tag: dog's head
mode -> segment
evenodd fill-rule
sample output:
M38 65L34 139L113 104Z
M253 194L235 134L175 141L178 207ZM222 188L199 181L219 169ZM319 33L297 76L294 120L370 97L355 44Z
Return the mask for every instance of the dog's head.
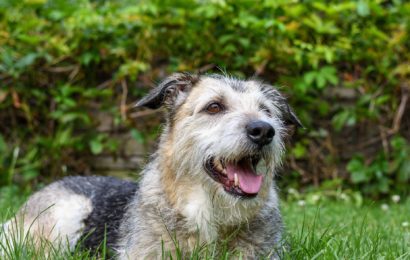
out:
M167 157L168 165L176 174L176 178L182 176L190 181L212 189L227 196L243 198L254 198L263 190L270 186L275 169L280 163L284 148L284 137L289 126L293 125L298 127L302 125L283 96L273 87L255 80L241 80L219 75L204 75L200 76L183 73L173 75L164 80L160 85L140 101L136 105L155 109L165 105L167 112L167 125L161 140L163 149L162 154Z

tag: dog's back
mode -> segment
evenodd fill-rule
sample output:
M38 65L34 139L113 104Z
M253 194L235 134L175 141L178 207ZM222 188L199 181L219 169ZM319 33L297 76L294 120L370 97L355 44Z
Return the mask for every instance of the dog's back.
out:
M28 234L30 239L34 239L36 243L40 243L43 238L56 245L72 248L80 241L84 247L95 249L100 246L105 237L108 246L113 246L118 238L117 231L125 211L126 206L137 191L137 183L130 182L110 177L82 177L78 176L65 178L49 185L32 195L19 211L15 218L5 223L3 230L5 234L2 240L8 239L24 243L24 238L15 237Z

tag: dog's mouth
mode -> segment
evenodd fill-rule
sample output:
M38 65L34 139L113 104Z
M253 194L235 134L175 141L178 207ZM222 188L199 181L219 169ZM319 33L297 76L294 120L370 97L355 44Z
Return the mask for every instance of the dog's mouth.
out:
M255 197L259 192L262 186L263 176L256 173L256 167L262 157L258 156L247 156L236 162L231 162L227 160L219 160L212 158L206 161L205 167L207 172L210 176L213 179L217 182L221 183L225 191L233 195L248 198Z

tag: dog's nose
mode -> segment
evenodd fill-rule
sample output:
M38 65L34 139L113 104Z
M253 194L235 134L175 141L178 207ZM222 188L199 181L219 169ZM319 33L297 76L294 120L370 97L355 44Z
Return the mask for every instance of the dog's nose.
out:
M275 134L275 130L274 129L269 123L263 121L257 120L259 121L252 121L246 125L247 136L255 143L261 146L267 145L267 144L271 143Z

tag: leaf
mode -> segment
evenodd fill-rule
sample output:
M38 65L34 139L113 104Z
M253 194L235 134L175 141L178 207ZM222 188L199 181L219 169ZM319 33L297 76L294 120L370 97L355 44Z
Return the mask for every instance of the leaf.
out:
M306 72L304 76L304 80L307 85L311 85L317 76L317 75L316 71L311 71L307 73Z
M344 125L345 125L348 120L350 116L350 114L348 110L345 110L335 115L332 119L332 123L335 128L337 131L341 130Z
M37 53L31 53L27 55L18 60L15 64L15 67L21 69L25 68L33 64L36 59L37 59L38 55Z
M60 10L52 10L48 15L49 19L55 21L61 20L64 16L64 12L58 11Z
M87 66L88 65L94 60L95 56L95 54L93 53L87 52L83 54L80 58L80 60L82 64Z
M354 172L362 169L363 167L363 160L360 158L354 158L350 160L347 166L347 170L350 172Z
M300 143L297 143L295 147L292 150L292 152L297 159L299 159L305 156L307 152L305 146L303 145L299 142Z
M25 0L24 3L30 5L37 5L44 4L48 1L46 0Z
M34 169L29 169L31 170L27 170L22 173L22 174L24 181L30 181L34 179L39 176L39 172L38 171Z
M57 119L59 120L63 123L68 123L76 120L80 120L85 123L88 124L92 123L91 122L90 118L87 114L78 112L66 112L68 113L64 113Z
M0 133L0 155L4 153L6 151L7 147L7 145L2 135Z
M320 74L329 82L334 85L338 83L337 71L335 67L331 66L326 66L321 69Z
M366 172L362 170L360 171L352 172L351 175L351 179L353 183L359 183L366 182L368 179L367 175L366 177Z
M58 133L56 137L56 143L60 145L61 146L68 145L72 136L72 129L70 128L66 128L66 129Z
M100 154L103 150L103 144L98 140L94 139L89 142L89 143L91 151L94 155L96 155Z
M316 81L318 88L322 89L323 88L326 86L326 80L324 76L323 75L319 75L316 77Z
M390 143L393 148L393 149L397 150L401 149L406 146L406 140L403 138L399 136L395 136L395 137L391 139Z
M138 143L143 144L145 143L145 139L141 132L139 132L139 131L135 129L131 129L131 135Z
M409 160L407 160L403 161L401 166L398 172L398 179L399 181L404 183L410 180L410 157Z
M306 93L306 92L309 87L309 86L304 80L300 79L301 80L296 80L296 82L294 84L296 90L301 93Z
M243 46L241 47L248 48L250 45L250 40L246 38L240 38L238 39L239 43Z
M350 160L348 164L346 169L351 173L351 179L353 183L360 183L365 182L369 179L368 178L366 170L366 164L365 166L361 159L357 158L353 158L355 159Z
M146 71L149 67L147 63L135 60L131 61L129 61L121 65L117 72L115 76L116 79L121 79L127 76L128 76L132 79L135 80L139 73L142 72Z
M382 177L384 178L381 178L378 182L377 186L379 191L383 193L387 193L389 190L389 181L386 177Z
M375 101L376 106L377 105L381 105L388 102L390 100L390 96L388 95L382 95L378 97L377 97Z
M359 1L357 4L357 12L359 15L364 17L369 15L370 13L370 11L368 3L364 1Z

